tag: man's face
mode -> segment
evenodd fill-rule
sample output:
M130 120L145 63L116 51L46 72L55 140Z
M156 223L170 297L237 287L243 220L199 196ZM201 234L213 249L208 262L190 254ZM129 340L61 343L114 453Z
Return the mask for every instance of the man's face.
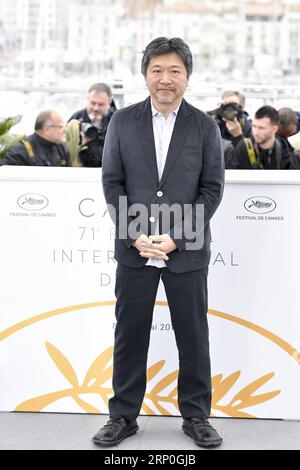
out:
M187 70L180 56L177 53L174 52L152 57L148 66L145 80L151 96L154 103L165 104L179 104L183 96L188 84Z
M63 119L60 115L56 113L52 113L51 119L50 123L45 125L41 132L42 137L51 142L57 144L61 144L65 142L66 127Z
M88 104L87 106L88 114L92 114L93 118L98 119L105 115L109 109L111 105L111 100L107 94L106 92L101 92L93 91L89 93L88 98Z
M258 119L254 119L252 125L252 133L254 138L257 143L257 144L261 145L265 143L271 139L274 138L276 133L278 129L278 126L273 124L269 118L267 117L263 117L265 118Z

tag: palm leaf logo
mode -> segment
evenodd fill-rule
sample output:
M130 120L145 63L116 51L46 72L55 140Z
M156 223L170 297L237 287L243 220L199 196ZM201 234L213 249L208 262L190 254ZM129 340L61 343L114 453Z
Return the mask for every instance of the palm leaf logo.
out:
M171 416L171 414L168 410L163 404L171 404L178 409L177 396L177 387L178 369L160 380L158 382L153 388L150 392L145 394L145 399L142 408L146 414L152 415L156 415L155 409L156 408L162 415L167 415ZM165 361L160 361L148 369L147 374L147 383L149 383L161 370L165 364ZM170 393L166 394L162 393L169 387L173 385L173 387ZM145 400L152 403L155 408L151 409L150 407L146 405Z
M85 394L94 394L100 397L107 408L109 399L114 394L111 386L113 347L108 348L99 355L90 366L81 384L71 363L63 353L53 345L46 341L45 345L50 358L69 385L66 389L29 399L17 406L16 411L26 411L37 412L41 411L58 400L68 397L73 399L84 412L91 413L101 413L101 411L82 398ZM212 380L213 395L212 402L212 409L221 412L230 417L255 418L243 410L273 399L282 392L278 390L255 395L258 390L269 382L275 376L274 372L267 374L251 383L238 392L227 404L222 403L231 390L237 383L241 375L241 371L237 371L225 378L220 374L215 376ZM150 386L150 391L146 393L142 408L147 415L167 415L171 416L170 407L179 411L177 399L177 391L178 369L157 380L157 376L163 372L165 361L161 360L148 368L147 373L148 390L151 382L155 382L152 389Z
M219 404L226 396L232 388L237 382L241 375L241 371L238 371L223 379L223 375L218 375L213 378L212 383L213 390L212 409L214 410L218 410L231 417L250 418L256 418L254 416L242 411L243 409L251 407L273 399L282 392L278 390L258 395L254 395L254 393L272 379L275 375L274 373L270 373L261 377L248 385L239 392L231 399L227 405Z
M82 385L80 385L75 370L65 355L54 346L49 343L46 343L47 352L54 363L71 387L60 391L54 392L28 400L20 404L15 411L41 411L54 402L63 398L70 397L87 413L98 413L101 411L81 398L81 395L88 394L94 394L99 395L106 405L113 392L111 387L105 387L105 383L111 378L112 372L112 367L110 364L114 349L110 347L97 357L90 367L83 381Z

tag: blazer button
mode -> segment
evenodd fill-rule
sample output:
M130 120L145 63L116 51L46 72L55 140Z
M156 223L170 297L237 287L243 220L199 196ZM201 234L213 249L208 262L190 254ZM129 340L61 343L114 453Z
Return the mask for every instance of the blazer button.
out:
M162 191L158 191L157 194L157 195L159 198L163 196L163 192Z
M155 218L154 217L150 217L149 220L151 223L155 222Z

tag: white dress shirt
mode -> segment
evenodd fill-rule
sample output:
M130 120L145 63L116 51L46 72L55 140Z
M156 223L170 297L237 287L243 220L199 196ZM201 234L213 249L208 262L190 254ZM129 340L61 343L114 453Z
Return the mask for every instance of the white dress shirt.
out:
M167 156L170 143L176 119L180 105L173 111L169 115L167 119L163 116L163 114L157 111L152 102L151 103L152 115L153 129L154 135L157 164L158 169L159 181L161 179L166 161ZM149 259L146 266L153 266L159 268L167 267L164 260L153 259ZM159 234L159 227L157 222L155 234Z

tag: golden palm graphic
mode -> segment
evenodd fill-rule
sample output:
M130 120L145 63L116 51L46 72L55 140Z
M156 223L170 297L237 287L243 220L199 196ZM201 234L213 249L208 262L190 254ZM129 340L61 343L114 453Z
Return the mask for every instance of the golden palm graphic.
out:
M63 353L46 341L45 345L49 355L59 370L70 384L71 388L43 395L26 401L17 406L16 411L40 411L56 401L66 397L71 397L86 413L99 413L100 411L82 399L80 395L89 393L93 393L99 395L107 406L109 397L112 393L112 388L105 387L105 383L112 377L112 366L108 365L111 360L113 353L113 347L109 348L97 357L90 367L82 384L80 385L76 374L70 362Z
M212 398L212 410L218 410L231 417L248 418L252 418L256 417L242 411L243 409L255 406L264 402L271 400L280 394L280 390L270 392L259 395L254 395L254 393L272 379L275 375L274 373L270 373L254 381L244 388L233 397L227 405L221 405L220 402L229 392L241 376L241 371L238 371L224 379L222 374L215 376L212 380L213 395Z
M71 397L86 413L103 413L80 397L85 394L94 394L100 396L107 408L109 399L113 394L113 389L105 384L112 378L112 365L113 347L108 348L97 357L90 367L81 385L80 385L75 371L70 362L63 353L54 346L47 342L46 347L49 355L59 370L70 384L71 388L51 393L30 399L17 406L16 411L27 411L38 412L62 398ZM258 395L253 395L256 391L272 379L276 375L272 372L258 379L244 388L238 393L225 405L220 403L240 378L241 371L237 371L225 379L222 374L215 376L212 380L213 391L212 410L218 410L231 417L255 418L242 410L273 399L282 392L278 390ZM142 406L143 411L149 415L158 415L157 411L163 415L172 415L165 405L172 405L179 411L177 400L177 389L178 369L159 380L154 386L150 392L145 394L145 399ZM150 367L147 371L147 383L155 379L164 366L166 361L161 360ZM172 392L164 393L170 387Z

